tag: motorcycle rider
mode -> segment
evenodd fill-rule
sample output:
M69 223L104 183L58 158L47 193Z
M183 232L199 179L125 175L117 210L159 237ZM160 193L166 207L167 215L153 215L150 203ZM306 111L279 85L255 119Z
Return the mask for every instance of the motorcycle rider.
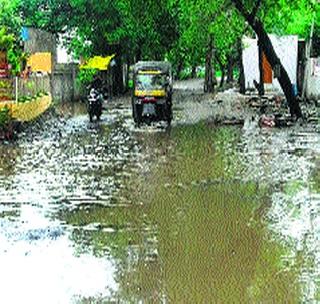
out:
M103 97L101 90L102 92L102 82L101 78L97 75L98 76L95 76L91 84L88 88L89 89L88 100L88 112L90 119L90 121L93 121L93 116L96 116L98 121L99 120L102 113Z

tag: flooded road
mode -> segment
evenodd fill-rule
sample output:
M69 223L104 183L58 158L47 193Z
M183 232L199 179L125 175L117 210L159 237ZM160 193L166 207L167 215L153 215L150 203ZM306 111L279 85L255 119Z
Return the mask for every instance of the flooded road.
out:
M49 117L40 130L29 131L14 143L1 143L0 148L0 303L315 303L320 300L320 141L319 130L313 126L298 126L288 129L260 129L255 121L248 119L243 127L218 127L206 120L211 114L210 103L186 104L178 103L174 111L175 119L171 128L157 125L135 128L132 122L130 107L125 103L110 107L100 123L90 123L82 105L69 105L62 109L63 117Z

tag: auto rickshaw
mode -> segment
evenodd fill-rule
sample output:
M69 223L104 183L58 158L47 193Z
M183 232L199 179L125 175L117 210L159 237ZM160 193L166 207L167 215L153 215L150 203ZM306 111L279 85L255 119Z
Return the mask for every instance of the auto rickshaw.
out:
M133 83L132 106L133 119L138 126L143 122L150 124L153 121L167 121L168 125L170 125L172 118L172 70L170 62L158 61L140 61L134 65L133 74Z

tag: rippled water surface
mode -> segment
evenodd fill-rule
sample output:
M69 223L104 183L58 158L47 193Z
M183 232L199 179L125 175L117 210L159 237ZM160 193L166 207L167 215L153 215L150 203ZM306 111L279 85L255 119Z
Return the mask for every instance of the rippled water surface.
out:
M48 118L42 131L30 130L14 143L0 144L0 303L236 303L303 303L320 301L320 174L320 146L319 133L314 127L298 126L288 129L259 129L254 121L248 120L243 127L217 127L207 122L198 120L194 111L175 110L176 118L171 129L161 125L146 126L136 130L132 122L129 106L121 105L107 109L100 123L90 123L80 104L62 108L63 117ZM208 111L199 109L200 119Z

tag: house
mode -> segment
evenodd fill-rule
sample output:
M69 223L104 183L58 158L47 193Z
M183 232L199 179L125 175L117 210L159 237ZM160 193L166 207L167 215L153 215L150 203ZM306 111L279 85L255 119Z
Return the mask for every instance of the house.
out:
M306 71L307 71L305 78L306 84L306 97L309 99L313 99L320 100L320 56L316 58L308 58L307 63L307 67Z
M296 93L308 99L320 99L320 54L319 41L315 39L305 42L294 35L284 36L269 35L276 53L287 72L293 87ZM245 86L245 90L252 90L256 88L255 81L259 83L260 79L259 58L259 49L257 39L244 37L243 42L244 48L242 58L244 70ZM262 54L263 83L266 91L282 92L282 90L276 76L264 54Z
M270 38L276 53L287 72L293 86L296 90L298 87L298 36L291 35L289 36L279 36L270 34L269 37ZM246 37L244 37L243 40L244 49L242 58L244 70L245 86L246 90L255 89L255 81L259 83L260 81L259 56L258 40ZM282 92L281 86L275 76L276 76L264 54L262 54L263 82L266 91Z
M312 37L308 43L306 50L306 66L304 76L305 81L303 89L304 96L310 99L320 100L320 37Z
M31 71L35 73L40 73L51 74L54 70L54 66L56 62L57 55L57 51L56 40L53 34L47 32L39 29L33 28L28 28L24 27L22 30L22 39L24 43L24 51L31 55L28 59L27 66L31 66Z
M68 57L66 60L66 52L59 42L59 40L54 34L35 28L28 28L24 27L22 31L22 36L24 43L24 51L30 55L27 64L30 68L33 75L44 77L48 76L50 79L50 89L53 99L60 102L71 101L82 98L80 90L76 83L76 78L78 71L78 64L71 62Z

